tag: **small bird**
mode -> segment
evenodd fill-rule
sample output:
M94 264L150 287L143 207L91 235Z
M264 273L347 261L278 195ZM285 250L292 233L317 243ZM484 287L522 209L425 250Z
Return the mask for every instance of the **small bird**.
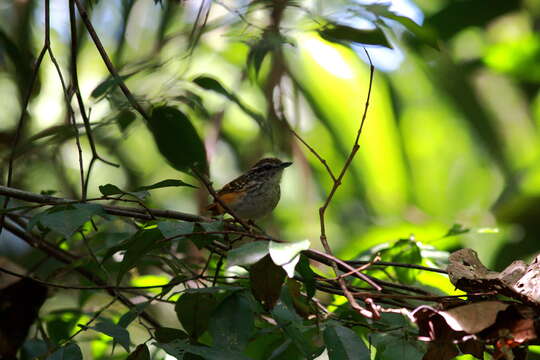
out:
M240 218L250 220L254 220L265 216L272 212L280 200L280 182L282 174L284 168L290 166L293 162L283 162L276 158L265 158L258 161L249 171L225 185L222 189L217 192L218 198L225 204ZM225 210L216 200L206 208L214 215L224 214Z

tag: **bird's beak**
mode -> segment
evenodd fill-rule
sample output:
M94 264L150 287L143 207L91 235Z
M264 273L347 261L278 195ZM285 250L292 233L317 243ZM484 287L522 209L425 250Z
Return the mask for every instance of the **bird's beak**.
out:
M284 162L279 166L283 169L285 168L288 167L294 163L290 162Z

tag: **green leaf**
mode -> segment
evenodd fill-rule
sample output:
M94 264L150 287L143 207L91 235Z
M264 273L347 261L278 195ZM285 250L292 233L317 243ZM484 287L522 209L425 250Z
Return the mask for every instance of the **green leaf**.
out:
M453 224L451 228L448 231L443 237L450 237L460 235L466 233L467 233L471 230L462 226L464 225L459 224L455 223L457 224Z
M128 127L134 122L136 118L136 114L130 110L126 109L125 109L121 111L120 111L117 116L116 118L116 122L122 133L125 133Z
M177 170L193 175L193 169L204 175L208 175L208 167L204 145L198 134L186 115L174 107L164 106L160 106L153 109L151 116L148 122L148 126L154 138L154 140L160 152L167 160L171 166Z
M204 89L214 91L230 100L236 104L241 110L249 116L256 121L261 128L266 129L265 124L265 120L264 116L251 109L244 104L235 94L228 90L218 81L210 77L206 76L200 76L193 80L193 82Z
M411 264L420 264L422 260L421 251L416 242L408 239L401 239L394 243L389 249L385 249L380 252L383 261L390 261ZM397 267L393 269L395 271L396 275L401 283L410 284L415 283L419 270Z
M151 358L149 350L146 344L141 344L137 346L137 348L125 359L128 360L150 360Z
M179 329L164 327L159 327L154 331L154 336L158 342L163 343L169 343L175 340L183 340L189 338L188 334L183 331Z
M309 260L305 255L301 255L298 263L296 267L296 271L301 275L303 284L304 284L308 298L311 299L315 294L316 288L315 286L316 282L315 278L316 274L310 267Z
M269 255L267 255L249 268L251 290L256 300L260 302L264 309L268 311L272 309L278 300L281 293L281 289L286 275L284 270L280 267L274 264Z
M117 325L123 328L127 328L146 308L150 303L151 302L147 301L136 305L123 315L121 317L118 321Z
M227 251L227 266L230 267L238 265L249 265L253 264L257 262L264 257L269 253L269 243L266 241L254 241L256 242L247 243L237 248Z
M193 80L194 83L203 88L207 90L211 90L216 92L230 99L231 100L233 100L234 96L227 90L224 87L220 82L215 79L212 78L207 76L199 76Z
M82 327L85 329L91 329L97 331L113 338L117 342L128 352L130 351L130 336L128 331L124 328L118 325L114 324L111 320L107 319L102 319L94 326Z
M53 313L49 313L45 318L46 327L49 338L53 343L59 343L64 340L68 339L72 334L73 330L76 326L81 316L81 312L77 309L59 309Z
M410 32L419 40L432 47L435 49L439 50L438 42L436 35L430 28L419 25L409 18L404 16L399 15L390 10L390 5L386 3L380 4L361 5L362 8L378 16L396 21L406 28Z
M98 98L102 96L111 91L114 87L120 83L120 81L119 80L111 75L106 79L99 84L91 93L91 97L96 98ZM124 81L136 73L137 72L132 72L132 73L120 76L118 77L122 81Z
M83 360L82 352L77 344L73 343L70 343L57 350L46 358L46 360Z
M138 231L127 244L125 254L118 270L117 281L119 284L123 277L131 268L135 267L142 257L156 248L156 242L164 238L159 230L154 228L155 229L147 229Z
M169 238L178 237L182 235L191 234L194 228L195 223L180 221L162 221L157 224L159 230L160 230L164 237Z
M106 184L104 185L100 185L98 188L102 195L106 196L119 195L124 194L126 193L115 185L111 184Z
M216 305L215 299L211 294L199 293L184 293L177 301L175 307L175 311L179 320L183 327L190 335L194 339L196 339L205 332L208 327L210 316Z
M175 340L168 343L154 343L154 345L166 351L170 355L178 359L183 360L187 353L192 354L199 355L206 360L252 360L241 353L221 348L208 347L191 345L184 340Z
M383 46L388 48L392 48L383 32L379 28L369 29L371 30L358 29L344 25L332 22L330 22L318 30L321 37L332 42L350 42L362 44L377 45Z
M212 243L213 240L219 240L224 236L220 234L195 234L188 237L199 249L201 249L208 245ZM223 231L223 223L220 221L213 222L195 223L193 232L216 232Z
M197 188L197 187L177 179L166 179L151 185L146 186L142 186L136 189L136 191L147 190L151 190L160 188L171 187L177 187L184 186L188 187Z
M60 234L67 238L71 237L84 223L91 220L93 216L98 215L104 217L108 217L103 207L97 204L81 203L83 204L58 205L48 210L33 217L28 224L28 229L31 230L37 223Z
M301 251L309 249L310 241L306 239L298 242L284 243L280 243L271 241L269 245L269 253L271 257L275 264L282 267L287 273L290 278L294 277L294 271L297 264L300 258L300 253Z
M213 339L213 346L220 348L225 348L242 352L253 335L254 327L254 316L249 303L245 296L242 292L235 292L223 300L223 301L215 310L210 318L209 325L209 331Z
M333 321L329 321L324 331L323 336L328 352L329 360L370 360L371 357L368 349L364 343L356 333L352 330L343 326L338 323Z

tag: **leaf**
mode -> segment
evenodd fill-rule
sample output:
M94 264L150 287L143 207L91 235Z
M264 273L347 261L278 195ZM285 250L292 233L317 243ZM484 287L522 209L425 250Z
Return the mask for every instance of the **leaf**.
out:
M123 315L121 317L118 321L117 325L123 328L127 328L146 308L150 303L151 302L147 301L136 305Z
M73 343L69 343L69 344L64 346L53 353L46 358L46 360L83 360L82 352L77 344Z
M97 204L82 203L80 204L61 205L55 206L48 210L33 217L28 224L28 229L31 230L36 224L40 224L44 227L48 228L62 235L66 238L70 238L84 223L91 220L93 216L98 215L104 217L108 217L103 207Z
M419 25L409 18L397 14L390 9L390 4L386 3L377 4L361 5L364 9L378 16L396 21L404 27L419 40L435 49L440 50L437 42L437 38L433 31L428 27Z
M125 110L120 111L116 117L116 122L122 133L125 133L128 127L134 122L136 118L136 114L132 111L127 109L123 109Z
M157 224L159 230L160 230L164 237L169 238L178 237L182 235L191 234L194 228L194 223L181 221L162 221Z
M193 169L204 175L208 175L208 167L205 148L201 139L186 115L174 107L166 106L160 106L153 109L151 116L148 122L148 126L153 136L160 153L164 156L171 166L177 170L193 175Z
M147 190L151 190L160 188L171 187L177 187L184 186L188 187L197 188L197 187L177 179L166 179L151 185L146 186L142 186L136 189L136 191Z
M227 90L226 90L220 82L213 78L206 76L199 76L193 80L194 83L203 88L207 90L211 90L216 92L230 99L231 100L233 100L234 96Z
M249 270L251 290L256 300L260 302L265 310L269 311L273 308L278 300L281 293L281 288L285 278L285 271L280 267L274 264L269 255L267 255L255 264L251 266Z
M202 356L205 360L253 360L242 354L242 353L226 349L219 348L213 347L205 347L201 346L187 345L186 349L189 353L198 355Z
M190 334L191 338L196 339L205 332L208 327L210 316L216 305L216 302L214 298L211 294L199 293L184 293L177 301L175 307L175 311L180 322L185 330Z
M206 76L200 76L193 80L193 82L204 89L214 91L232 101L245 113L257 122L262 129L266 129L265 124L265 117L261 114L247 107L235 94L228 90L218 81L210 77Z
M466 233L470 231L471 230L462 226L464 225L459 224L455 223L457 224L453 224L451 228L448 231L443 237L443 238L455 236L460 235Z
M494 324L500 311L506 310L509 306L509 304L498 301L483 301L452 308L450 310L438 312L443 317L448 325L455 331L464 331L470 334L475 334L485 329Z
M369 360L371 357L369 350L357 334L352 330L343 326L338 323L333 321L329 321L323 333L324 340L328 351L329 360Z
M220 239L224 236L220 234L194 234L189 236L189 239L200 249L201 249L208 245L212 243L213 240ZM195 223L193 232L216 232L223 231L223 223L220 221L213 222Z
M294 277L294 273L295 267L299 260L301 251L309 249L310 241L306 239L298 242L284 243L280 243L271 241L269 245L269 252L270 256L276 265L281 266L287 273L290 278Z
M238 265L249 265L253 264L257 262L264 257L269 253L269 246L268 242L264 241L257 241L253 242L247 243L237 248L227 251L227 267L230 267Z
M163 343L167 343L172 342L175 340L183 340L189 338L188 334L183 331L179 329L163 327L160 327L155 330L154 335L154 336L158 342Z
M310 268L309 259L305 255L301 255L299 261L297 265L296 270L300 275L302 277L302 281L304 285L309 300L315 295L316 288L315 286L316 282L315 277L315 272Z
M156 248L156 243L164 237L159 230L154 228L155 229L149 229L141 230L134 235L128 242L124 256L119 268L117 277L117 281L119 284L123 277L131 268L135 267L142 257Z
M358 29L333 22L330 22L318 30L318 32L322 38L332 42L349 42L372 45L380 45L388 48L392 48L383 32L379 28L369 29L371 30Z
M112 88L120 83L120 81L124 81L133 75L137 73L136 72L132 72L132 73L120 76L119 75L119 80L111 75L106 79L99 84L91 93L91 97L96 98L98 98L104 95L112 90Z
M213 312L209 322L209 331L213 340L213 346L220 348L225 348L242 352L251 338L254 331L254 315L248 301L242 292L234 292L222 301L220 305Z
M87 326L78 325L86 329L91 329L97 331L113 338L117 342L128 352L130 351L130 336L128 331L124 328L118 325L114 324L111 320L107 319L102 319L94 326Z
M106 185L101 185L98 187L101 194L105 196L118 195L124 194L126 193L115 185L111 184L104 184Z
M186 340L183 340L177 339L170 342L164 343L159 342L157 343L153 343L153 345L162 349L170 355L176 358L176 359L183 360L186 352L187 343Z
M125 359L128 360L149 360L151 359L149 350L146 344L141 344L137 346L137 348Z

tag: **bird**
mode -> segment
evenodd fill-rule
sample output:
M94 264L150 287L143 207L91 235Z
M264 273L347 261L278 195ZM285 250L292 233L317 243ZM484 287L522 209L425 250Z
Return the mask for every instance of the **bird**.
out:
M222 189L217 192L217 197L241 219L254 220L261 218L272 212L277 205L280 199L280 182L282 175L284 169L292 165L292 162L283 162L279 159L275 158L263 158L253 165L247 172L228 183ZM215 201L207 206L207 210L214 215L224 214L226 211L218 201Z

